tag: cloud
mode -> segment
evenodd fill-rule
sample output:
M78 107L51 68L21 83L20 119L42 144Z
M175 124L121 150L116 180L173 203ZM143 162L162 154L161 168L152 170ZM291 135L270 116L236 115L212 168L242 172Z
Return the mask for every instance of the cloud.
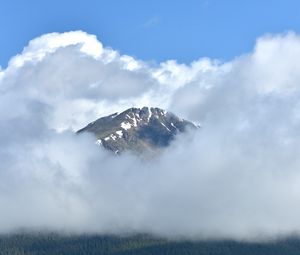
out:
M105 47L93 36L79 31L60 34L48 34L32 40L20 55L13 57L8 66L0 72L0 207L1 211L0 232L5 233L23 228L37 230L43 229L82 233L129 233L144 232L171 238L232 238L240 240L265 239L299 233L300 164L299 159L300 139L299 68L300 37L292 32L284 34L264 36L258 39L253 51L225 63L215 60L204 58L188 64L180 64L173 60L154 66ZM198 133L181 136L154 160L146 161L129 154L116 157L95 145L93 137L86 134L77 136L74 131L101 116L133 106L158 106L172 111L182 117L201 123L202 128Z
M156 25L160 22L160 18L158 16L154 16L150 18L148 20L142 24L143 29L144 28L148 28L152 27Z

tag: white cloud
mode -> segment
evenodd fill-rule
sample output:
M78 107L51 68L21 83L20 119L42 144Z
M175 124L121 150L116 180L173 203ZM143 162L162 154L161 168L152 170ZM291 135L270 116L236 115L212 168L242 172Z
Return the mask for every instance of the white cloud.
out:
M17 67L23 66L27 61L32 62L36 62L41 60L48 54L56 51L57 49L73 45L79 46L79 50L84 53L95 58L100 57L103 51L103 45L98 41L94 35L90 35L84 32L80 31L74 31L76 32L61 33L63 34L56 33L52 33L44 35L31 41L27 47L23 51L21 55L18 55L11 59L9 65Z
M31 41L21 54L13 58L0 75L0 211L0 232L8 232L20 228L106 233L137 232L146 232L169 237L254 239L299 233L300 164L298 154L300 143L299 65L300 37L293 33L264 36L258 39L253 51L226 63L208 59L201 59L188 65L170 61L154 66L104 47L95 37L79 31L60 34L55 33L42 36ZM201 123L202 127L197 135L188 134L179 138L156 159L146 162L126 153L117 158L94 145L94 138L88 135L74 135L73 131L103 115L123 110L127 107L149 105L170 109L181 116Z
M259 38L253 53L250 58L249 72L251 73L249 82L252 86L256 86L258 90L265 92L269 92L281 90L285 91L298 89L300 76L299 72L298 61L300 57L300 37L291 31L283 36L279 35L275 36L269 35Z

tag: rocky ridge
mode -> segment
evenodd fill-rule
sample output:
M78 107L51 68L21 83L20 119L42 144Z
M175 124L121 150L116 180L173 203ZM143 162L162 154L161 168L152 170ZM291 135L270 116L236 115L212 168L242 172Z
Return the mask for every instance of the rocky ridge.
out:
M87 132L95 134L97 144L117 154L127 150L139 153L144 152L155 151L160 148L167 147L177 134L184 132L190 129L193 130L199 128L191 122L180 118L170 112L168 112L159 108L147 107L141 108L130 108L121 113L115 113L105 117L100 118L90 123L85 127L78 131L77 133Z

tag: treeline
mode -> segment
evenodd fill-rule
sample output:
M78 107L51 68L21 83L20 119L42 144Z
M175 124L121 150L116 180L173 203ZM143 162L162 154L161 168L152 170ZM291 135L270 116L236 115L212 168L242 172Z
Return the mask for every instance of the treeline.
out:
M145 235L141 235L128 237L104 236L92 235L70 236L64 236L57 234L17 234L13 235L4 235L0 236L0 255L109 255L197 255L283 255L300 255L300 239L289 239L276 242L262 243L243 243L231 241L200 241L196 242L184 241L169 241L161 239L156 239Z

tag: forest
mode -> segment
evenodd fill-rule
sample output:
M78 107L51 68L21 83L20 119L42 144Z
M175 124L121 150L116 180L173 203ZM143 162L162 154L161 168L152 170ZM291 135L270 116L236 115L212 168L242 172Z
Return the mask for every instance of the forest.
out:
M251 242L223 241L173 241L156 238L146 235L139 235L123 237L114 236L92 235L63 235L51 233L45 234L38 233L32 234L25 233L21 234L0 235L0 255L109 255L107 254L116 255L182 255L248 255L300 255L300 239L296 238L291 238L274 242L256 243Z

